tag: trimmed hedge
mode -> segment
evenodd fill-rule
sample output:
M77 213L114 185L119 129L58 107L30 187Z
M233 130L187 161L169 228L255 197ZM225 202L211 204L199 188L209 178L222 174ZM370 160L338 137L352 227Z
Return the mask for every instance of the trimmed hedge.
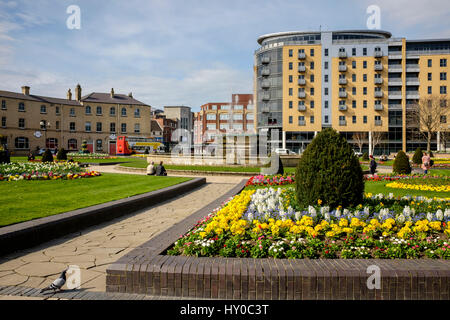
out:
M51 149L46 149L42 156L42 160L40 161L45 162L53 162L53 156L50 150Z
M403 151L399 151L394 161L393 167L393 171L394 173L403 174L410 174L411 172L411 167L410 165L408 156Z
M422 164L422 161L423 153L420 147L418 148L417 148L414 154L412 159L413 163L418 164L418 165Z

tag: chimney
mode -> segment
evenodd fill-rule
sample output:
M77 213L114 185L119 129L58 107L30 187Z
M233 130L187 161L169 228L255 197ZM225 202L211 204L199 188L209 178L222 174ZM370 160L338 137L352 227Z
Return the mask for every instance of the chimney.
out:
M128 95L130 98L133 98L132 93L131 91Z
M75 93L76 99L77 101L81 101L81 97L82 93L81 95L82 90L80 84L77 84L76 88L75 89Z
M70 100L72 100L72 96L71 89L68 89L67 95L67 99Z
M20 87L22 88L22 93L25 95L29 95L30 93L30 87L28 86L24 86Z
M111 88L111 98L114 98L114 90L115 89Z

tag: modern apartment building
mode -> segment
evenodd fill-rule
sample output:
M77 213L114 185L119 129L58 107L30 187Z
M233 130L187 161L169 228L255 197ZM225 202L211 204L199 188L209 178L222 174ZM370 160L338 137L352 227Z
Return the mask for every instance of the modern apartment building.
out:
M190 137L191 144L193 137L193 114L190 107L186 106L164 106L164 114L168 119L172 119L177 121L177 129L182 129L187 130L191 138ZM179 137L172 136L172 142L187 141L186 137L181 138Z
M376 132L383 132L383 141L375 148L375 154L395 152L401 149L411 151L418 147L426 148L426 142L422 139L418 139L406 121L409 107L420 98L432 94L436 94L442 96L442 107L447 110L447 115L441 117L441 129L450 131L447 121L450 115L447 92L450 88L450 39L428 40L408 40L404 38L393 38L389 32L374 30L348 30L350 31L284 32L264 35L258 38L259 48L255 51L254 84L256 107L256 126L258 130L267 130L270 140L270 132L276 128L281 134L271 140L282 143L282 147L297 151L305 148L317 132L327 127L332 127L344 135L351 143L355 133L363 132L367 134L368 141L364 148L368 149ZM442 148L439 135L434 134L432 142L432 150L438 150Z
M108 93L93 93L83 96L81 86L77 85L74 99L70 88L67 93L67 99L56 98L32 95L28 86L22 87L22 93L0 91L0 99L1 103L0 114L1 121L0 132L3 144L7 144L9 150L16 154L27 154L37 148L62 148L73 151L80 150L82 141L86 139L89 151L115 154L116 138L119 135L138 137L150 137L150 106L135 99L130 92L128 95L114 93L113 89Z

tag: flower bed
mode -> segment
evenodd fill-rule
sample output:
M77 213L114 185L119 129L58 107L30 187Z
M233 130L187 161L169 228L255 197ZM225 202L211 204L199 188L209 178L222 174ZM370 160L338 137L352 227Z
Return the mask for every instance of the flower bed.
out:
M275 175L269 176L259 175L251 177L247 182L245 186L247 187L250 186L267 186L278 185L293 184L295 181L295 175L291 174L293 175Z
M88 172L80 167L78 163L63 162L53 163L27 162L25 163L17 162L6 164L0 164L0 181L36 180L46 180L69 179L68 180L100 176L100 173L93 171Z
M183 236L168 250L168 254L175 255L200 256L298 258L434 258L450 259L450 237L450 201L442 199L428 199L424 197L398 197L367 194L363 205L344 209L340 207L333 209L320 205L321 201L307 208L298 208L295 199L294 189L290 187L283 189L269 188L243 191L197 224L193 229Z
M92 159L118 159L118 157L109 155L110 154L98 153L87 153L89 154L81 153L68 153L67 156L68 158L73 157L73 158Z
M450 185L447 184L443 185L418 184L411 183L392 182L385 185L387 186L385 187L392 188L400 189L413 190L427 191L442 192L450 192Z

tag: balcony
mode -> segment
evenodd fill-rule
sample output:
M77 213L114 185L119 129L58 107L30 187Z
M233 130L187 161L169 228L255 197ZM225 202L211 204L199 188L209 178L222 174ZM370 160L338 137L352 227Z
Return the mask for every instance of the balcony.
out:
M397 60L402 59L402 53L392 52L394 53L389 53L388 58L391 60Z
M343 104L344 105L339 105L339 111L347 111L347 105Z
M406 94L406 99L419 99L419 92L417 91L407 91Z
M304 79L298 79L298 85L302 85L300 86L306 85L306 80Z
M266 68L264 68L263 70L262 68L261 75L264 76L269 76L270 74L270 69Z
M298 111L306 111L306 106L304 105L299 105L298 107Z
M298 55L298 59L305 59L306 58L306 54L303 52L299 52Z
M270 100L270 94L268 93L264 93L262 96L262 101L266 101Z
M306 70L306 66L298 66L298 72L305 72Z
M264 89L270 88L270 81L264 80L263 82L262 80L261 87Z
M339 51L338 56L339 58L343 59L347 58L347 53L344 51Z
M380 51L374 51L374 56L375 58L379 58L383 57L383 53L380 49Z
M303 90L302 92L298 92L298 98L306 98L306 94Z
M420 85L419 78L417 77L414 77L410 78L406 78L406 85Z
M402 95L401 91L392 91L394 92L389 92L388 94L388 98L391 99L402 99Z
M375 126L382 126L382 120L375 120Z
M375 91L374 93L374 97L378 98L382 98L383 96L383 91Z
M338 68L339 72L346 72L347 70L347 66L345 65L339 65L339 70Z
M304 120L299 120L298 123L299 126L305 126L306 125L306 121Z
M383 109L383 104L375 104L374 106L374 110L377 111L382 111Z
M381 71L383 70L383 66L380 62L380 64L375 64L374 66L374 70L377 71Z
M388 65L388 71L391 72L403 72L402 65Z
M270 62L270 57L262 57L261 61L263 65L264 64L269 64Z
M345 78L340 78L339 81L339 85L346 85L347 83L347 79Z
M383 82L383 78L376 78L375 77L374 82L376 85L381 85Z
M417 64L406 64L406 72L419 72L420 70L419 65Z
M402 86L403 84L402 79L400 78L390 78L392 79L388 79L388 85L393 86Z
M346 126L347 123L346 120L339 120L339 126Z
M347 92L343 91L339 91L339 98L347 98Z
M269 106L266 105L261 107L261 112L264 113L269 113L270 111L270 110Z
M402 109L402 105L400 104L389 104L388 107L391 111L391 109L394 110L400 110Z

